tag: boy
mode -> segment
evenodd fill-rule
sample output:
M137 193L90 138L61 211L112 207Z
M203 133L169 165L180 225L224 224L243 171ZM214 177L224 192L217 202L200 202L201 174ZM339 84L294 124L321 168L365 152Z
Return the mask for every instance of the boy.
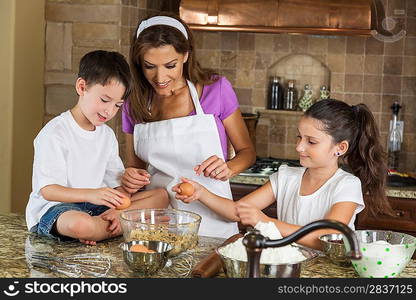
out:
M95 245L97 241L120 235L121 231L119 216L120 211L115 208L122 203L122 197L129 194L121 187L120 178L124 171L124 167L118 153L118 143L112 129L104 123L112 119L116 114L131 91L129 66L122 55L118 53L99 50L86 54L80 61L79 72L75 87L79 96L78 103L71 109L56 117L46 124L34 140L35 151L33 168L32 189L26 211L26 220L29 231L53 238L62 239L73 238L90 245ZM168 204L167 192L162 188L137 193L132 196L130 208L165 208Z

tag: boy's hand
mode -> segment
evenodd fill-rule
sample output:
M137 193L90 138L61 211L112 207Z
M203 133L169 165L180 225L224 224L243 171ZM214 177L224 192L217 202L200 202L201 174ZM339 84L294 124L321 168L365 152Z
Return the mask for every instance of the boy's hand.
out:
M125 196L120 192L115 189L114 189L107 187L102 187L104 188L92 189L88 189L85 196L87 202L98 205L104 205L110 208L115 208L123 203L121 199L121 198Z
M226 162L222 159L215 155L213 155L201 163L201 164L194 167L194 170L198 176L199 175L204 174L204 176L219 180L225 181L231 177L233 173L233 172L228 166Z
M191 184L194 188L194 190L193 194L189 196L184 195L180 195L181 191L179 187L181 183L178 184L172 187L172 191L176 193L175 198L184 202L185 203L190 203L194 201L199 199L206 189L203 186L196 182L183 177L181 177L182 182L186 182Z
M135 193L144 186L150 184L150 178L151 176L146 170L134 168L127 168L124 172L121 180L122 186L127 192L131 194Z
M109 209L100 215L103 220L111 222L110 223L107 229L107 230L112 236L116 236L121 234L122 232L121 224L119 218L121 210L112 209Z
M237 202L236 209L236 213L239 218L240 218L240 222L244 225L250 225L254 227L259 221L265 222L269 222L270 218L257 208L249 204L242 202Z

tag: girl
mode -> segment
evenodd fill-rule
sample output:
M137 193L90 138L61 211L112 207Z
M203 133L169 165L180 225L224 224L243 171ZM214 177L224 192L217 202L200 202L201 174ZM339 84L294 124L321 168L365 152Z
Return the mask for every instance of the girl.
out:
M282 165L277 172L270 176L270 180L265 185L236 202L228 201L212 193L202 186L184 178L183 181L192 183L195 188L194 195L187 197L177 194L176 198L188 203L198 200L219 214L231 220L239 221L244 224L254 226L260 221L266 222L273 221L280 231L283 237L288 236L302 226L319 219L333 219L347 224L354 230L355 215L364 209L363 192L370 195L367 205L372 213L384 213L391 214L392 210L386 199L384 188L387 169L382 157L383 153L375 120L365 104L351 106L341 101L329 99L317 102L309 108L299 122L297 149L302 167L298 168ZM317 230L297 241L303 245L314 248L320 248L319 236L333 231L329 230ZM270 205L273 201L277 201L277 220L266 216L261 210ZM338 167L341 158L351 170L352 175ZM181 192L177 184L172 190L176 192Z
M223 197L232 198L228 179L253 164L255 160L255 152L241 114L236 96L228 80L209 70L202 69L196 60L192 34L186 24L176 17L164 16L156 16L141 22L137 28L131 48L130 55L133 78L133 94L128 101L126 108L123 112L123 129L126 134L126 144L127 168L122 179L123 186L129 193L134 193L144 186L153 188L158 187L166 188L170 192L171 205L176 208L184 208L202 215L200 235L226 237L238 232L237 224L224 219L200 203L186 205L176 200L171 190L172 186L178 182L180 176L186 176L198 181ZM236 153L235 157L227 161L227 138L231 141Z

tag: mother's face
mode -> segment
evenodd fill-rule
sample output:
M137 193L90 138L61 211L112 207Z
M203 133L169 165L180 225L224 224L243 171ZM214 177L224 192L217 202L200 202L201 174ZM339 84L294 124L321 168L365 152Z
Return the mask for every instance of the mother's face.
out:
M161 96L170 96L173 90L183 87L184 84L183 67L188 58L188 54L181 54L176 51L172 45L166 45L156 48L149 48L144 54L142 58L142 68L144 75L154 89L157 94Z

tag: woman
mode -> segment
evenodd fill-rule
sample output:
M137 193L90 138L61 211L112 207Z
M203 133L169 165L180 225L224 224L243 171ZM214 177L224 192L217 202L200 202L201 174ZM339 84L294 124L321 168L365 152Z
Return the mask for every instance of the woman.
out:
M228 179L253 164L255 160L255 152L241 114L236 96L228 80L219 76L212 71L202 69L196 60L191 32L184 22L175 17L165 16L156 16L143 21L139 24L130 51L130 61L133 77L133 93L123 111L123 130L126 134L126 146L127 168L122 179L123 186L131 193L136 192L145 185L152 187L165 187L170 194L171 205L176 208L192 211L202 215L200 235L227 237L238 231L236 223L228 221L199 203L185 204L175 199L171 188L180 181L180 176L188 177L210 187L215 193L232 198ZM236 156L227 162L227 138L235 148Z

